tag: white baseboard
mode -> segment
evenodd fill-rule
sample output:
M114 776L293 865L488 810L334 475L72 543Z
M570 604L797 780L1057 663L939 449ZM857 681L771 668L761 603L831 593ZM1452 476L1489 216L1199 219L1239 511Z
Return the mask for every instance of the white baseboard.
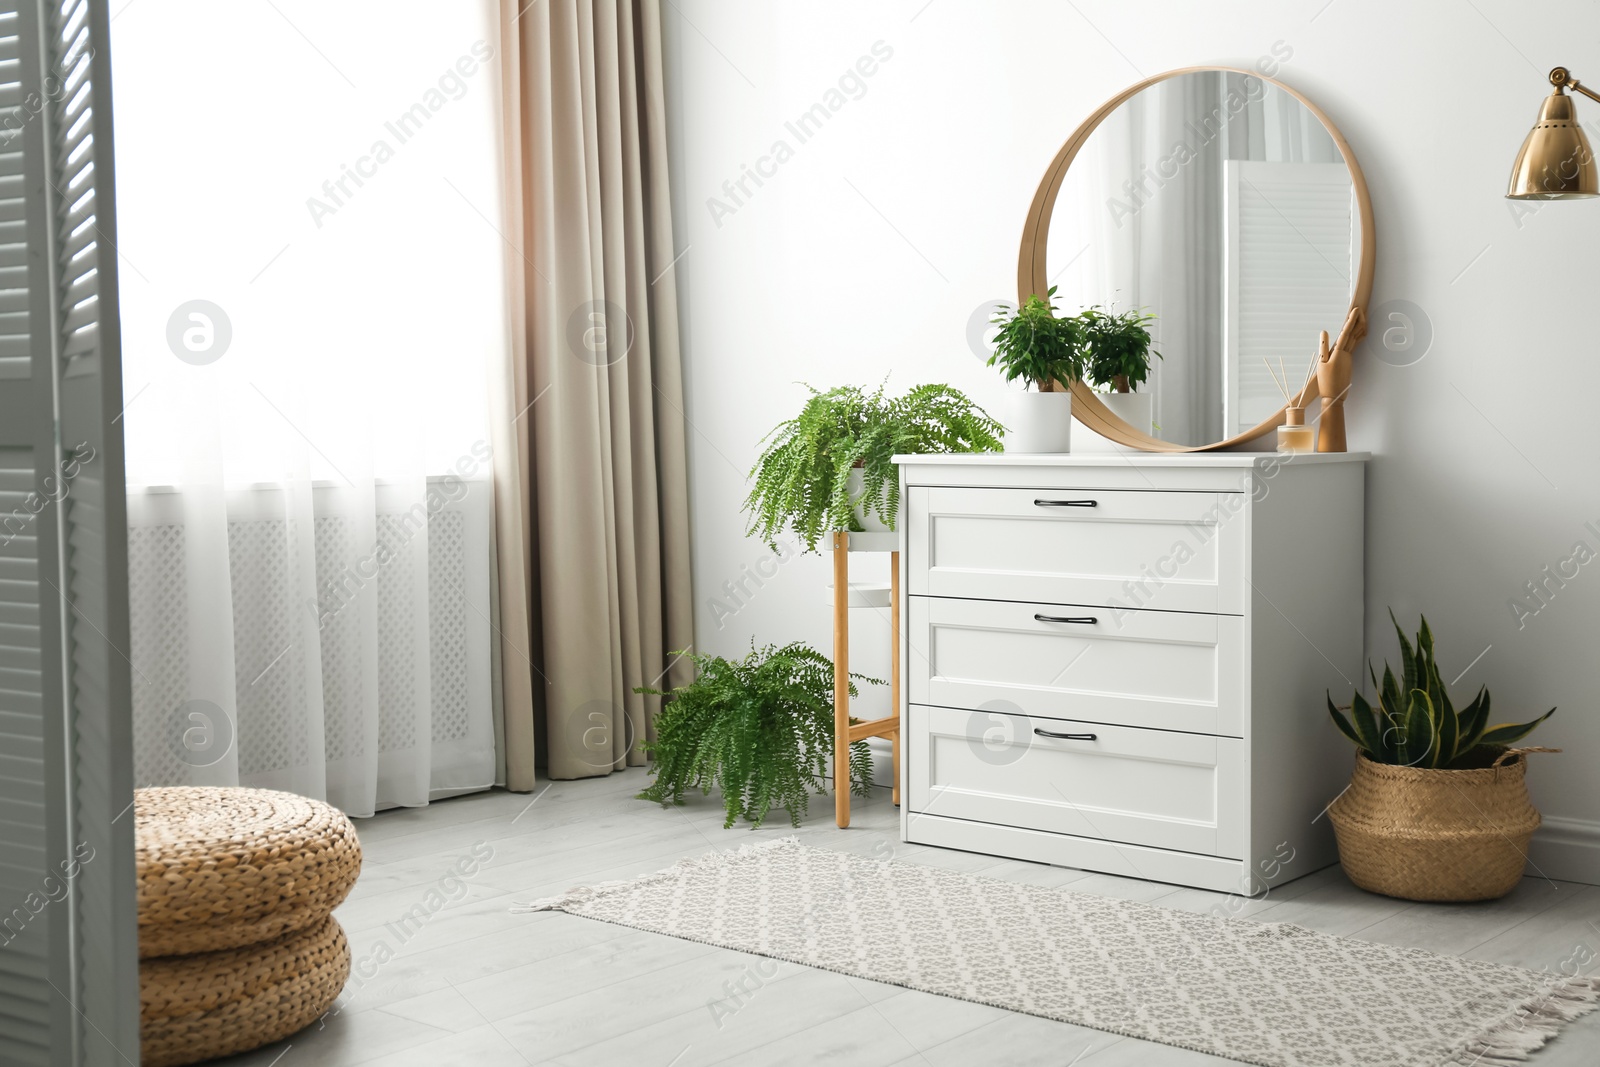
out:
M1530 845L1530 873L1540 873L1552 879L1600 885L1600 821L1545 816Z

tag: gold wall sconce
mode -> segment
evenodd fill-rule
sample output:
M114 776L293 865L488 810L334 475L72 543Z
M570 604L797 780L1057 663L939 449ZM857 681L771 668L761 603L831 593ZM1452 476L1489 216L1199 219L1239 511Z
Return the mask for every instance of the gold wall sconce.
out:
M1566 88L1600 102L1600 94L1584 86L1563 67L1555 67L1548 76L1554 90L1542 103L1537 121L1525 140L1513 166L1506 196L1512 199L1545 200L1579 199L1600 196L1600 177L1589 141L1575 116L1575 99L1565 93Z

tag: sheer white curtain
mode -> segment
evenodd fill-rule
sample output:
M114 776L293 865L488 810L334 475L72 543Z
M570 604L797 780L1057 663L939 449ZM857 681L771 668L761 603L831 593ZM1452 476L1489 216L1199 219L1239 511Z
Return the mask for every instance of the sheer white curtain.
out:
M291 0L236 5L169 0L127 6L113 24L130 514L138 783L242 784L285 789L328 800L355 815L493 783L494 751L488 660L488 465L485 369L506 344L500 182L497 17L492 1L329 5Z
M1220 438L1221 346L1220 314L1221 214L1220 155L1204 135L1204 123L1222 99L1220 78L1188 77L1159 83L1123 105L1094 132L1068 176L1060 203L1075 203L1085 252L1063 275L1058 302L1066 313L1091 304L1147 309L1157 316L1151 327L1156 349L1169 357L1154 363L1146 390L1153 395L1154 421L1167 441L1198 443Z
M1328 132L1312 113L1290 95L1274 86L1264 86L1258 90L1248 86L1242 75L1226 75L1224 83L1228 89L1238 90L1247 102L1225 129L1227 159L1304 163L1342 163L1343 159Z

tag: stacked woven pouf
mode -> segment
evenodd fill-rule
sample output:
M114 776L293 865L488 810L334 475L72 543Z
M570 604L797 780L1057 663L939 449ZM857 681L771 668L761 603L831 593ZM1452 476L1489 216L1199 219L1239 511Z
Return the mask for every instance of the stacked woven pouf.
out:
M353 826L341 812L326 804L290 793L243 788L163 787L135 791L142 1056L144 1067L171 1067L240 1052L277 1041L313 1023L331 1007L350 971L350 949L331 911L345 898L359 875L361 852Z

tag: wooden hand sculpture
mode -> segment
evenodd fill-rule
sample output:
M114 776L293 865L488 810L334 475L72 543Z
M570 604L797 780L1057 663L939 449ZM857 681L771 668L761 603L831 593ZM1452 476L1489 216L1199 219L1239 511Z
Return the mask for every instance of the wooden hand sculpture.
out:
M1317 452L1347 452L1344 404L1351 382L1353 365L1353 350L1366 334L1366 320L1363 308L1355 307L1350 312L1330 352L1327 332L1322 333L1316 372L1318 393L1323 399L1318 425Z

